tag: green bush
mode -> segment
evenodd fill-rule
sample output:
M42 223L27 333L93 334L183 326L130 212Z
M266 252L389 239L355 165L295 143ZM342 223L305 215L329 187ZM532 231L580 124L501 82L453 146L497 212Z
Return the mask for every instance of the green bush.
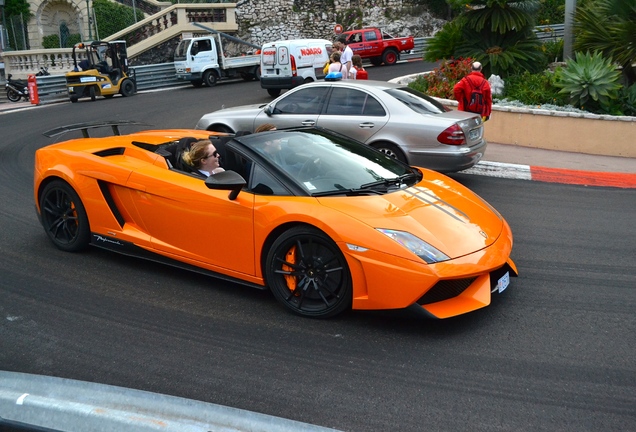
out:
M66 48L71 48L77 43L81 41L81 34L70 34L67 38L64 46L60 46L60 40L58 35L51 35L43 37L43 46L45 49Z
M555 73L548 71L535 74L527 72L510 76L506 79L505 84L503 97L509 100L516 100L524 104L538 106L545 104L564 105L567 103L567 97L559 93L560 88L555 85Z
M127 6L112 2L109 0L94 0L93 3L100 39L103 39L122 30L135 23L135 15L132 8ZM143 12L137 9L137 21L143 20L144 16Z
M540 0L540 6L537 17L537 22L541 25L555 24L559 23L563 23L565 19L565 0Z

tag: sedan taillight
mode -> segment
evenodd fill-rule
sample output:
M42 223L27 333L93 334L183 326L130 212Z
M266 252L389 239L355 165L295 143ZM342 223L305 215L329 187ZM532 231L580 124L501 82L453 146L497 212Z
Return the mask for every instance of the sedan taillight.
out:
M453 124L438 135L437 140L443 144L456 145L462 145L466 143L464 132L458 124Z

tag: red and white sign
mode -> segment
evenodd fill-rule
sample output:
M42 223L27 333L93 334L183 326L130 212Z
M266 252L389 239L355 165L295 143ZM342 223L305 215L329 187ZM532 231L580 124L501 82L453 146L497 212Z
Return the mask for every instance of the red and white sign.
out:
M343 26L339 24L336 24L334 28L334 32L337 34L341 34L343 31Z

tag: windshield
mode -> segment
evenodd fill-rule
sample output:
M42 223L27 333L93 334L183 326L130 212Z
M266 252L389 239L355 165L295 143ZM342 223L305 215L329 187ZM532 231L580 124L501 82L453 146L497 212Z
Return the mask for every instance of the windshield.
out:
M436 114L443 113L446 111L442 104L427 95L409 87L402 87L385 90L385 91L395 98L409 107L414 111L421 114Z
M268 161L282 171L311 195L352 195L384 193L411 185L421 178L419 172L382 153L377 151L366 145L332 132L319 129L276 131L250 135L244 142Z
M186 59L187 54L187 50L189 46L190 42L190 39L184 39L179 42L179 43L175 51L174 58L175 61L181 61Z

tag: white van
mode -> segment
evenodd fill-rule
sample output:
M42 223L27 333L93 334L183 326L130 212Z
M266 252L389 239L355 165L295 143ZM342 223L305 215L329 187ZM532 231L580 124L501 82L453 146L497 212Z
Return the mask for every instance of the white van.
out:
M332 50L332 43L325 39L297 39L272 42L264 44L261 50L261 75L260 82L262 88L266 89L271 96L275 97L279 95L282 89L290 89L304 83L323 79L325 75L323 71L324 65L328 60Z

